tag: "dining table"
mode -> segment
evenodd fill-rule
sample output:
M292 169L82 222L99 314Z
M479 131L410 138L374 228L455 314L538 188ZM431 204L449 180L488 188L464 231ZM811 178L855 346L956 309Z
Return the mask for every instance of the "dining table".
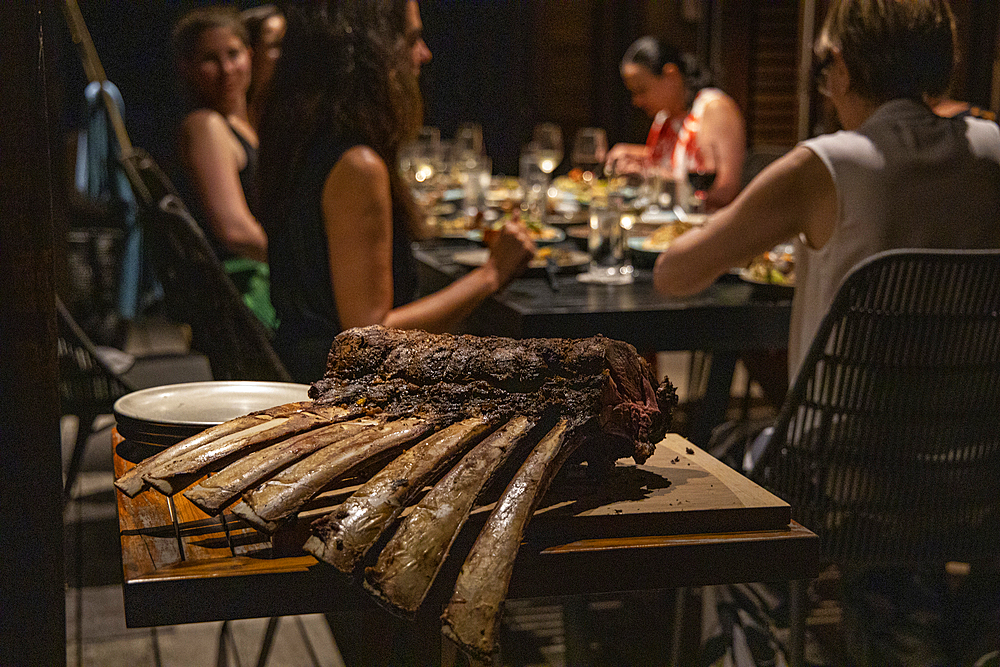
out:
M793 521L789 505L677 434L668 434L642 464L626 458L602 476L594 476L578 464L563 466L535 511L516 556L506 599L659 591L704 585L762 581L801 581L816 577L819 567L819 540L815 533ZM116 490L122 559L125 618L128 628L153 626L328 612L357 614L359 632L375 605L358 582L302 550L312 520L329 512L357 486L357 480L346 479L313 499L294 519L269 536L252 528L229 510L209 517L181 494L167 497L151 489L131 498ZM441 637L439 615L451 594L451 585L471 543L492 507L486 498L473 511L413 623L422 631L417 664L436 665L458 663L455 647ZM135 465L137 447L113 430L113 459L116 478ZM586 646L586 633L566 631L567 654Z
M705 448L713 428L724 421L730 401L730 392L737 361L742 354L755 351L787 349L791 308L791 289L766 289L741 279L738 272L729 272L700 294L681 298L662 295L653 288L651 264L635 263L631 284L597 284L578 281L573 271L550 274L540 269L532 269L480 304L458 327L462 333L520 338L539 337L587 337L599 334L633 344L641 353L676 351L702 351L711 355L705 391L685 436L693 443ZM478 246L474 239L438 237L416 242L414 248L422 294L437 291L470 270L470 266L455 261L456 254Z

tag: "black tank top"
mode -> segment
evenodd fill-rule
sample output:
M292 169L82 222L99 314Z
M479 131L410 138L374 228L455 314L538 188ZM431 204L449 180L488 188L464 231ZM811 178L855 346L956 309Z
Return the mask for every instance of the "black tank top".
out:
M314 141L295 177L280 218L269 231L269 262L271 270L271 298L280 321L274 347L296 382L310 383L320 379L325 371L327 356L334 337L343 329L336 308L330 276L328 244L322 212L322 190L328 175L346 150L361 143L328 136ZM404 221L393 217L392 265L394 297L393 307L413 301L417 291L417 270L411 247L412 237Z
M205 233L213 249L220 260L224 262L237 256L223 245L213 232L206 216L205 209L187 173L180 178L180 193L185 204L196 221ZM227 122L227 126L243 148L247 158L245 166L238 173L242 189L250 211L256 219L258 215L258 204L259 200L257 176L258 162L258 149L253 146Z

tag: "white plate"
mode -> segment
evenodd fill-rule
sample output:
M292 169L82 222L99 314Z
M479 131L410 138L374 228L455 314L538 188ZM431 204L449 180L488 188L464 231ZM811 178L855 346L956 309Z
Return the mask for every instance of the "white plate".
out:
M159 386L133 392L118 399L113 406L116 416L143 422L175 426L211 426L259 410L294 402L308 400L308 385L291 383L240 381L208 381Z

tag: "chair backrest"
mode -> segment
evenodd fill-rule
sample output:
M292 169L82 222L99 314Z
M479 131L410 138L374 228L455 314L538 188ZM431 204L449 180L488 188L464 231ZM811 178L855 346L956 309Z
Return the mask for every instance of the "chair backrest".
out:
M208 357L214 379L220 380L292 381L290 376L272 347L266 329L247 306L213 250L202 229L192 217L167 177L147 154L137 150L122 159L140 205L140 217L150 258L164 291L164 299L170 317L190 325L192 330L192 347Z
M98 414L111 413L114 402L119 398L135 390L135 386L105 362L94 344L72 316L61 300L57 296L56 303L58 322L57 346L59 369L59 389L62 412L66 414L80 414L92 417Z
M1000 540L1000 250L895 250L876 255L856 266L841 286L781 410L772 437L751 476L791 504L794 518L820 535L822 555L834 561L871 564L940 562L995 557Z

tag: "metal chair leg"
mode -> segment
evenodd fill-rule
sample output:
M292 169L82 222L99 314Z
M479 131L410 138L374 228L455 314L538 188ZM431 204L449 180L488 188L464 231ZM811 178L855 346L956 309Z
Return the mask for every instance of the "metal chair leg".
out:
M71 493L81 466L88 439L93 432L93 426L96 415L88 413L80 413L78 417L78 424L76 438L70 461L67 468L64 489L64 501L68 501L71 497Z
M792 580L790 584L790 608L789 667L805 667L805 627L808 610L807 597L809 580Z
M278 616L269 618L261 648L258 656L257 667L265 667L267 662L279 620Z
M685 635L685 609L687 601L688 591L688 587L683 587L676 590L673 636L671 648L671 660L670 664L675 666L680 664L682 649L682 645Z

